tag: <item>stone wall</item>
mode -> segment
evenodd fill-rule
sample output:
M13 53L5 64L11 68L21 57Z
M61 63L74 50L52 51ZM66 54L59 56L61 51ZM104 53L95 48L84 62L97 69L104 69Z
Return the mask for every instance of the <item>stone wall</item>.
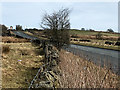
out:
M58 66L59 61L58 57L59 59L58 51L53 45L49 44L48 44L46 45L45 46L45 50L44 48L45 55L45 59L44 63L40 68L38 71L38 72L32 81L30 87L28 88L58 88L60 83L59 84L59 80L60 70Z

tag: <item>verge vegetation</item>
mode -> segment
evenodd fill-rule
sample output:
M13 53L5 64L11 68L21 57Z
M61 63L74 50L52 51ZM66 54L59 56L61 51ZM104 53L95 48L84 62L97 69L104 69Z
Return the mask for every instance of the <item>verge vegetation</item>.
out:
M61 62L59 64L59 68L60 66L62 76L60 77L61 83L61 87L64 88L120 88L119 85L120 85L119 81L120 77L115 74L113 74L111 70L107 69L106 67L102 68L101 67L96 65L91 62L84 59L69 52L67 52L63 50L60 50L62 51L58 54L60 54L60 58Z

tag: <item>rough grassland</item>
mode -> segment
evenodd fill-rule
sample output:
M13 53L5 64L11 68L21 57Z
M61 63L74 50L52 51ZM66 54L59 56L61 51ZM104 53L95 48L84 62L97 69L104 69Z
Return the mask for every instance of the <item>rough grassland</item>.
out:
M93 32L95 31L87 31L75 30L70 30L70 34L73 35L74 34L81 35L85 36L83 35L93 35L93 36L99 33L97 31ZM105 36L117 36L117 38L120 34L116 33L103 32L101 34Z
M71 44L81 45L85 46L89 46L94 47L108 49L115 50L119 50L120 52L120 46L111 45L107 45L105 44L105 40L91 40L91 42L85 42L75 41L71 41ZM115 41L114 40L114 42L115 42Z
M6 42L5 43L7 42L12 43L10 42L15 43L20 43L25 42L29 42L29 40L21 38L11 37L5 36L3 37L2 38L2 42Z
M119 86L118 84L119 80L118 82L118 76L114 74L110 71L105 68L101 68L100 66L97 66L91 62L88 62L88 61L81 58L63 50L60 53L60 59L61 61L59 65L60 67L62 76L60 77L61 83L61 87L64 88L115 88Z
M80 42L75 41L71 41L71 44L76 44L80 45L89 46L101 48L108 49L116 50L120 50L120 47L119 46L111 45L107 45L106 46L105 41L108 41L116 43L118 39L120 36L120 34L118 33L113 33L105 32L101 32L102 36L102 40L100 40L96 39L96 34L97 36L99 32L97 31L88 31L74 30L70 30L70 33L71 39L79 39L77 40L82 39L88 39L92 41L88 43L89 42L82 42L78 41ZM29 35L35 36L41 39L46 39L41 36L44 35L44 31L35 31L27 32L29 31L25 31L23 32ZM74 35L76 38L73 38Z
M3 46L7 46L6 45L10 47L10 49L9 53L2 53L2 88L28 88L28 86L29 86L32 79L33 79L42 63L39 61L41 61L43 57L39 55L37 55L34 51L37 49L30 44L32 43L2 43Z

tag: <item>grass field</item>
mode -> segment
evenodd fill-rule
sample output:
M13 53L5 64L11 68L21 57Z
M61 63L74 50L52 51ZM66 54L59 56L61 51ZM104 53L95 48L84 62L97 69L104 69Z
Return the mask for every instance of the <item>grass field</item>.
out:
M105 41L109 41L111 40L100 40L88 39L92 41L91 42L87 42L75 41L71 41L71 44L75 44L79 45L88 46L100 48L108 49L115 50L119 50L120 52L120 46L113 45L109 45L105 44ZM79 40L81 38L76 38ZM111 41L114 42L115 43L117 41Z
M96 35L100 32L96 31L88 31L76 30L72 30L71 28L70 33L70 35L75 35L81 38L85 38L83 39L89 38L87 39L92 38L96 39ZM120 38L120 34L118 33L113 33L105 32L101 32L103 39L110 39L111 41L111 39L115 40L113 39L117 40L118 38L119 36ZM24 31L24 33L34 36L35 35L37 37L42 37L40 36L44 35L44 31Z
M24 31L24 33L29 35L32 36L36 37L40 39L45 39L43 40L47 39L42 37L43 33L42 31L30 31L32 32L28 31Z
M8 36L10 37L6 36L3 36L5 37L2 37L2 42L9 43L23 43L21 42L25 43L23 42L29 42L29 40L21 38L12 37Z
M88 31L76 30L70 30L70 34L73 35L73 34L82 35L91 35L89 36L94 35L98 34L98 32L96 31ZM120 36L120 34L116 33L111 33L105 32L101 32L101 34L103 34L105 36L116 36L116 37Z
M5 38L9 38L9 40L12 40L17 39L16 43L7 43L2 42L2 47L4 48L2 54L2 87L5 88L28 88L30 84L37 72L39 68L43 63L41 62L44 58L43 53L37 47L33 46L32 46L30 42L26 42L25 39L21 39L13 37L3 37L4 40L8 40ZM60 84L64 86L61 88L65 87L78 88L80 87L85 88L85 87L92 88L90 87L101 88L103 87L108 88L115 88L119 86L118 83L119 85L118 78L120 78L109 70L105 68L101 68L100 66L97 66L91 62L89 62L80 57L76 56L71 53L66 52L62 50L59 54L60 54L60 58L61 62L60 61L61 77L62 83ZM99 42L101 42L100 40ZM85 68L87 69L84 69Z
M31 45L31 43L27 42L29 43L2 43L2 46L5 47L9 47L10 51L9 49L6 54L5 50L4 52L3 50L2 57L2 88L28 88L32 79L33 79L37 72L39 68L42 64L40 61L43 59L43 56L39 55L36 53L35 52L37 49Z
M76 38L71 38L74 39L79 39L77 40L84 39L82 40L87 39L91 41L89 42L88 42L73 41L73 39L71 42L72 44L76 44L80 45L89 46L101 48L108 49L116 50L120 50L120 46L116 46L115 44L118 40L118 39L120 36L120 34L119 33L115 33L101 32L102 37L101 35L102 39L101 40L97 39L96 40L96 35L100 32L94 31L88 31L74 30L70 30L70 35L76 36ZM105 44L106 41L111 42L115 43L111 45L109 45Z
M71 41L71 44L76 44L80 45L89 46L101 48L109 49L116 50L120 50L120 46L111 45L107 45L106 46L105 41L115 42L114 43L118 41L118 39L120 36L120 34L118 33L113 33L105 32L101 32L102 36L102 40L96 39L96 34L97 36L99 32L97 31L89 31L75 30L70 30L70 35L72 40L72 38L75 39L88 39L92 41L88 43L84 42ZM34 36L39 37L37 38L43 39L42 35L44 35L44 31L29 31L31 32L27 31L24 31L24 33ZM71 37L73 36L76 36L76 38Z

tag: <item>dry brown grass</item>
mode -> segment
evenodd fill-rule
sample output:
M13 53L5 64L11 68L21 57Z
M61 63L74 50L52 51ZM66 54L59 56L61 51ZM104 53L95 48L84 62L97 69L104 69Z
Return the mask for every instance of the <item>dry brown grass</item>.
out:
M7 54L2 53L2 87L5 88L28 88L32 79L33 79L37 72L39 68L42 64L40 61L42 60L43 56L38 55L37 56L34 52L36 48L31 45L31 43L3 43L2 46L7 45L9 45L10 49L9 53Z
M101 68L100 66L97 66L91 62L88 61L83 59L78 56L74 55L71 53L67 52L63 50L60 53L60 59L61 61L59 65L61 70L62 76L60 77L61 85L62 88L115 88L119 86L117 86L118 82L118 76L114 74L109 70L105 68Z
M6 37L2 37L2 42L7 43L20 43L25 42L29 42L29 40L21 38L12 37L4 36Z
M87 39L90 40L92 41L90 42L85 42L79 41L81 39L82 38L78 38L76 39L79 40L77 41L75 41L73 40L77 38L74 38L73 37L71 42L70 40L71 44L75 44L80 45L89 46L101 48L108 49L116 50L120 50L120 46L115 45L115 44L117 41L103 40ZM115 43L111 45L108 44L105 44L106 41L109 41ZM84 40L84 39L83 38L83 40Z
M78 38L83 39L96 39L96 36L94 35L77 35ZM119 37L117 36L107 36L103 35L102 38L104 40L118 40Z

